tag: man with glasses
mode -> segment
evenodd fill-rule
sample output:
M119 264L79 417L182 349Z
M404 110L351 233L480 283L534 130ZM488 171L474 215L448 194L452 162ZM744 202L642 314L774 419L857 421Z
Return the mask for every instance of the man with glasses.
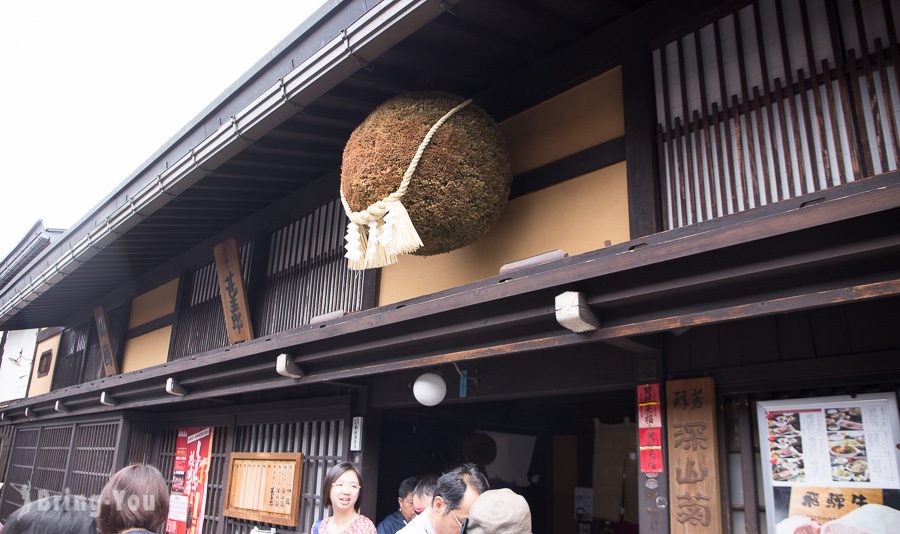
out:
M399 509L386 517L379 524L377 528L377 534L395 534L416 516L414 509L413 493L418 481L416 477L411 477L402 481L399 487L398 494L398 501Z
M401 530L397 534L464 534L467 525L469 510L478 497L490 488L486 478L474 464L464 464L441 476L438 480L431 506Z

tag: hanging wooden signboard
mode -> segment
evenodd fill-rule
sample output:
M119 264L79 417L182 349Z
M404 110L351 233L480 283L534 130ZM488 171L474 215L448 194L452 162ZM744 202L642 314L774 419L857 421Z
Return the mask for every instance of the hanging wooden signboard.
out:
M712 378L699 378L695 379L669 381L666 386L667 402L666 412L667 416L670 494L670 524L672 534L685 533L697 534L722 532L716 424L716 408L714 382Z
M214 254L218 283L229 345L253 339L253 334L248 303L241 266L241 261L236 240L232 238L222 242L214 247Z
M303 455L299 453L232 453L229 458L229 470L228 485L226 491L224 516L293 527L297 526L301 494L300 487Z
M115 353L109 335L107 317L103 306L97 306L94 310L94 314L96 329L98 335L99 345L105 376L112 376L118 374L118 371Z

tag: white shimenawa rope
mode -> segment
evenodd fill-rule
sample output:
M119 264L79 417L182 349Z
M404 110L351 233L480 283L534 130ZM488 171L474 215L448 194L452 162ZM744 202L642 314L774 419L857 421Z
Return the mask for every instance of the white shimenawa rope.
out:
M403 176L399 188L383 199L372 204L362 211L352 212L341 188L340 195L344 209L350 221L347 227L345 253L350 269L359 270L386 266L395 263L400 255L411 253L424 245L401 201L407 190L412 177L423 154L437 130L456 113L471 103L472 99L467 99L448 112L433 124L423 139Z

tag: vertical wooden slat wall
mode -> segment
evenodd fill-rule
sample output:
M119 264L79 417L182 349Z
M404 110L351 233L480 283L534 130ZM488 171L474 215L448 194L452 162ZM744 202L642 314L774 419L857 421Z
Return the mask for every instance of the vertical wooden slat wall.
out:
M225 489L228 452L300 452L304 454L299 524L296 529L276 525L278 533L297 534L308 532L313 522L324 514L321 496L321 490L326 471L335 464L346 460L346 425L343 419L326 419L322 420L275 423L258 423L235 426L233 434L229 436L229 426L216 426L214 432L213 449L208 478L206 507L204 517L204 531L231 534L247 534L256 526L267 529L274 525L223 517L222 512L222 499ZM156 465L170 485L172 476L177 428L167 428L161 432Z
M335 199L272 233L263 289L254 301L254 324L260 336L292 329L308 323L312 317L337 310L348 312L360 310L363 304L363 272L348 270L344 259L343 238L347 222L339 200Z
M897 23L890 0L836 2L832 0L758 0L653 51L657 98L658 146L664 226L671 229L727 215L897 169L900 158L900 76L898 65Z
M0 519L5 520L24 503L24 493L18 490L27 491L28 498L32 500L51 495L58 495L66 491L87 497L98 495L114 469L114 457L120 422L112 421L50 425L17 429L13 441L8 470L0 506Z
M176 338L173 349L172 359L177 359L228 345L224 317L222 311L214 262L212 261L194 270L191 274L191 292L178 316L178 323L175 333ZM251 261L254 243L250 241L243 243L240 247L241 263L245 280L249 280L255 275L251 271Z

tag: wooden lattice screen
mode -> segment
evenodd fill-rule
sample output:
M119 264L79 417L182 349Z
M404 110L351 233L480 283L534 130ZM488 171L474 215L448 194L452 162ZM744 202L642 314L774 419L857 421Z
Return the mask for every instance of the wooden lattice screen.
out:
M4 520L24 503L26 498L32 500L45 496L61 494L66 491L87 497L98 495L114 470L116 446L119 437L120 421L105 421L49 425L16 429L11 448L7 474L0 503L0 519Z
M258 335L276 333L306 324L316 315L338 310L349 312L361 309L363 300L363 272L348 270L344 258L343 239L347 221L339 200L335 199L272 233L266 272L265 286L256 302L254 317Z
M896 8L894 0L759 0L653 51L657 95L658 145L665 228L681 227L897 169L900 158L900 107Z
M219 295L219 289L216 276L215 263L212 261L194 270L190 275L188 299L186 298L178 317L178 323L175 329L175 341L172 358L177 359L227 345L227 335ZM240 246L242 274L247 281L255 274L251 272L251 259L253 252L253 241L248 241Z
M229 435L228 427L222 426L215 427L212 452L207 485L207 498L204 519L204 531L232 534L247 534L256 526L267 529L272 525L224 517L222 513L229 441L233 452L300 452L304 454L303 476L301 490L301 507L298 527L294 529L276 525L278 533L297 534L308 532L315 519L323 517L321 490L325 473L332 465L346 460L347 440L345 420L337 419L322 420L285 423L261 423L236 426L233 435ZM158 454L156 464L170 485L173 468L177 428L168 428L160 433Z
M55 390L101 378L103 374L103 368L100 356L99 342L93 317L80 325L64 330L62 335L56 363L51 390ZM127 313L130 306L122 305L109 311L107 318L109 322L108 329L114 349L118 352L121 348L127 326Z

